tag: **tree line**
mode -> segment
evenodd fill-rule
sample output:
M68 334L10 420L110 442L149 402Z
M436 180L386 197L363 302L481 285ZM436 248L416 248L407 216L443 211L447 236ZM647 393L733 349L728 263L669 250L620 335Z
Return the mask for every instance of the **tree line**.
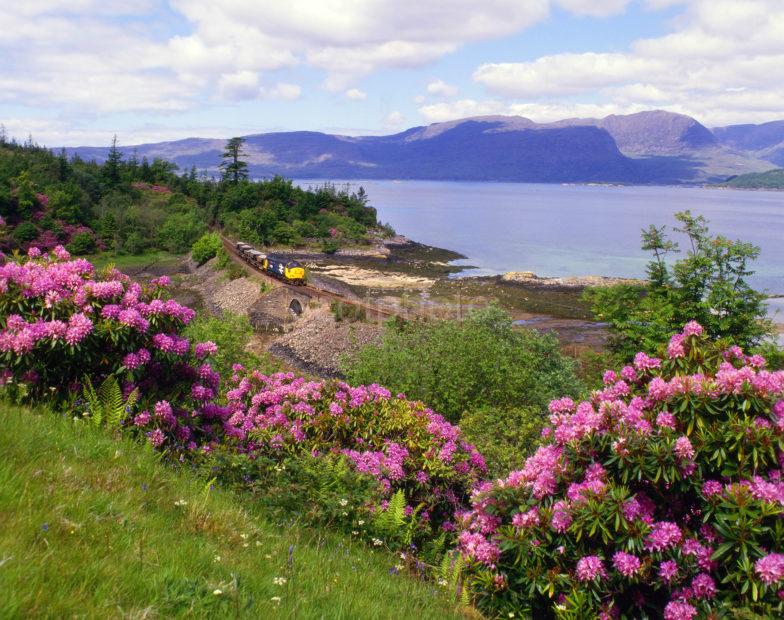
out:
M375 214L362 187L355 191L328 185L303 190L281 176L257 181L249 179L240 137L228 140L219 178L211 178L193 168L184 171L162 158L139 158L135 152L123 153L114 138L103 163L86 161L77 155L69 156L63 148L58 153L38 145L30 138L23 143L11 140L0 130L0 249L6 252L35 245L45 250L60 244L68 244L72 253L83 254L104 250L122 254L137 254L156 249L182 254L210 227L220 226L253 243L295 245L315 241L335 247L345 243L363 242L377 223Z

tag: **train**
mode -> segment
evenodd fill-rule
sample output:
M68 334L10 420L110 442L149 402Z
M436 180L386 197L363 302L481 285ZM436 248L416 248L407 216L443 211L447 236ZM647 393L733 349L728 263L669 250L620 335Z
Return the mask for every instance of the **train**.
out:
M235 244L236 251L239 256L248 263L270 275L289 284L298 285L306 285L306 280L305 269L298 261L276 256L268 255L255 249L249 244L240 241Z

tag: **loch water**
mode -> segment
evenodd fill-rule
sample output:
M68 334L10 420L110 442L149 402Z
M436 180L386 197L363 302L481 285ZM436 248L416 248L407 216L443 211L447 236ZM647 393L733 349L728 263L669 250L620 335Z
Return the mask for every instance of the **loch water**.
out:
M731 190L695 187L652 186L608 186L462 182L353 180L331 182L338 186L364 187L380 221L390 223L397 232L422 243L457 251L468 257L455 263L470 267L457 275L489 275L512 271L531 271L543 277L595 275L643 278L649 255L640 249L640 231L650 224L665 225L684 251L687 243L684 236L672 231L675 213L688 209L694 214L706 216L712 233L753 243L761 248L760 257L751 265L756 272L750 279L752 285L773 295L784 295L784 192ZM777 321L784 322L784 299L770 299L769 306ZM319 185L325 181L303 180L297 183L303 187Z
M712 232L753 243L761 248L760 258L753 264L756 272L752 279L755 286L775 294L784 294L784 192L747 191L689 187L633 187L535 184L368 180L364 181L331 181L338 186L364 187L382 222L388 222L400 233L420 242L457 251L468 258L456 263L474 266L462 275L484 275L515 271L532 271L541 276L604 275L609 276L644 277L648 254L640 249L640 230L650 224L674 226L674 213L688 209L707 218ZM298 182L301 186L316 185L324 182L308 180ZM673 237L685 249L683 236L673 232Z

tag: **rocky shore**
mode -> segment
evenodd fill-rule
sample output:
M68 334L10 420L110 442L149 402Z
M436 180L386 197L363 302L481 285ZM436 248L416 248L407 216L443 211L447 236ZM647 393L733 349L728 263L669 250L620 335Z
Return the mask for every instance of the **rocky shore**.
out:
M594 275L563 277L542 277L530 271L508 272L499 277L499 282L506 284L510 283L521 284L534 287L564 288L571 289L583 289L589 287L607 287L621 284L634 285L644 285L645 281L640 279L598 276Z

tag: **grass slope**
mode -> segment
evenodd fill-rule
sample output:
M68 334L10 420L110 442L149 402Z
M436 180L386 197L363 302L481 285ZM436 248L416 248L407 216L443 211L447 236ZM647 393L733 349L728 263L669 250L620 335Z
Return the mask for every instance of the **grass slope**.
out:
M128 439L115 440L101 430L47 413L0 405L0 618L330 618L460 618L441 589L406 576L389 574L397 557L339 536L266 521L256 508L232 493L207 488L193 476L160 463L155 452Z
M784 190L784 169L774 169L766 172L745 174L734 177L722 184L723 187L757 189L773 189Z

